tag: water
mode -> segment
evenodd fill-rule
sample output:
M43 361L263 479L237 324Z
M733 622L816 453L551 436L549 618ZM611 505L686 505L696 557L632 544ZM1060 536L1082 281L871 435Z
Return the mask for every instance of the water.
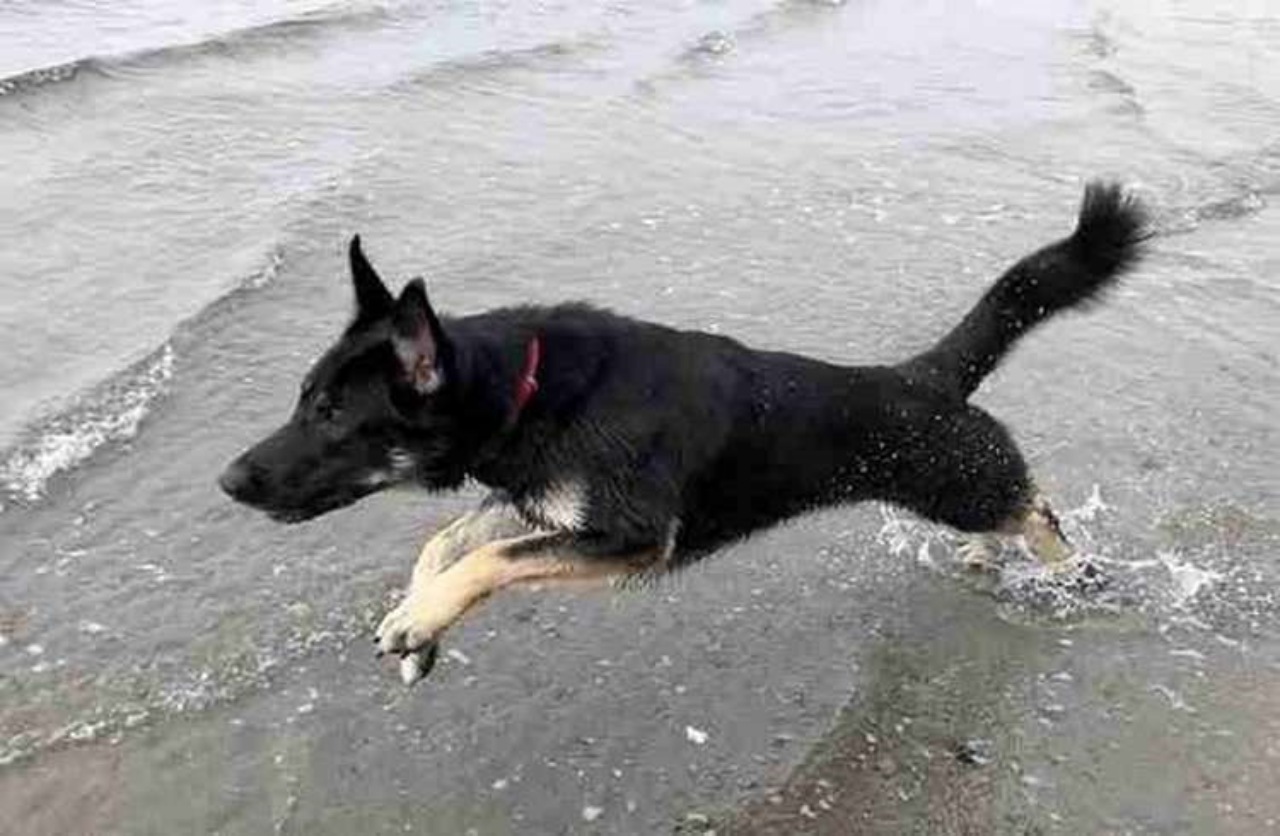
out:
M1280 604L1276 597L1280 185L1280 17L1260 3L1043 3L1014 10L980 2L427 3L18 3L0 8L0 334L0 762L0 831L345 832L663 832L691 811L745 832L840 831L855 816L873 829L1006 829L1262 832L1277 818L1274 700L1280 689ZM340 328L349 309L342 246L358 230L386 276L426 275L437 305L462 313L501 303L585 298L632 314L849 362L899 359L945 331L1008 260L1066 231L1084 179L1102 174L1134 183L1156 208L1161 235L1150 260L1105 307L1039 331L977 395L1012 427L1080 539L1116 576L1105 595L1062 598L1013 554L1000 574L975 579L959 570L947 535L879 507L825 514L743 544L669 586L616 598L511 596L466 623L432 682L408 693L368 656L366 638L428 531L474 498L389 494L299 528L280 528L222 499L212 481L227 458L284 417L306 364ZM945 753L952 736L988 739L992 764L967 772ZM836 789L824 809L809 793L819 778Z

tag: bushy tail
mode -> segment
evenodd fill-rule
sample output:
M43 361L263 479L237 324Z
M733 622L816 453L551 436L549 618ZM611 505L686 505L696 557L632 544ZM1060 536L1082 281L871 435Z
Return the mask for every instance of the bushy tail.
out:
M1137 199L1125 193L1119 185L1091 182L1086 188L1075 233L1026 257L1005 272L955 329L928 351L906 363L907 370L929 378L964 397L970 395L1023 334L1061 310L1088 303L1096 298L1142 258L1143 242L1149 237L1147 211Z

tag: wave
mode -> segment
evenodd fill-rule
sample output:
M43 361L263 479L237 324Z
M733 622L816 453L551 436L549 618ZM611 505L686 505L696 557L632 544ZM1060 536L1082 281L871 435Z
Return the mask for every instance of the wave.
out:
M1205 202L1188 210L1189 219L1197 222L1202 221L1234 220L1254 214L1266 208L1265 191L1249 189L1241 193L1227 198Z
M736 47L736 38L732 33L716 30L711 30L703 35L681 53L680 60L685 61L697 61L716 58L732 52Z
M0 512L15 504L27 504L41 500L51 479L85 463L105 447L134 438L173 377L176 356L172 336L144 357L72 401L69 407L40 422L28 431L17 445L0 454ZM274 280L284 259L278 247L270 252L263 267L244 278L231 289L183 324L199 318L210 310L243 293L263 287Z
M86 57L62 64L34 69L0 79L0 96L13 95L46 85L69 81L87 71L97 72L101 65L101 60L93 57Z
M781 0L770 7L752 15L738 25L725 30L715 29L707 31L682 50L677 59L680 63L696 63L718 58L735 51L741 41L772 36L798 25L806 25L812 22L825 20L823 16L829 11L844 6L846 0Z
M39 500L47 483L54 475L78 465L107 443L132 438L155 400L172 375L175 353L167 342L120 376L82 400L69 410L48 421L33 434L29 441L11 452L0 465L0 487L12 496L30 501Z
M368 612L383 610L391 603L382 578L356 582L341 599L308 619L272 618L269 611L254 619L260 638L251 649L229 647L222 653L207 654L184 649L172 655L159 653L90 676L57 662L37 662L31 676L16 670L12 681L21 685L10 701L0 706L0 723L14 715L23 717L23 731L0 740L0 768L53 751L106 740L117 743L126 735L180 717L198 714L266 691L300 672L302 661L315 656L334 659L368 633ZM83 633L106 629L92 622L83 622L80 628ZM37 718L27 709L37 704L42 708ZM302 706L295 711L305 714L312 709Z
M1170 236L1190 233L1198 230L1206 223L1238 221L1259 213L1269 206L1268 198L1280 193L1280 184L1256 184L1238 187L1226 197L1205 197L1189 205L1173 206L1162 213L1157 223L1157 231L1163 235Z
M1242 221L1272 207L1280 193L1280 143L1274 142L1260 148L1249 150L1237 155L1221 158L1194 155L1191 164L1212 172L1213 182L1193 187L1185 183L1162 201L1163 207L1157 218L1156 229L1161 235L1179 235L1193 232L1208 224Z
M635 84L636 89L647 95L657 92L660 86L668 82L678 82L698 75L708 68L722 64L732 55L762 41L766 41L802 26L824 25L832 19L830 15L837 12L845 5L845 0L779 0L771 6L725 28L706 30L685 44L672 58L670 65L654 74L638 79Z
M189 43L170 44L114 54L86 56L62 63L23 71L0 79L0 98L29 93L47 86L65 83L87 75L111 77L115 72L164 66L195 58L210 56L235 56L267 46L315 37L356 25L372 25L382 21L390 14L386 7L380 6L357 8L335 6L317 10L293 17L218 33Z
M444 59L408 74L387 88L393 92L408 92L424 85L435 85L444 80L480 74L495 74L507 71L533 69L601 49L601 42L589 36L548 42L526 47L488 49L468 56Z

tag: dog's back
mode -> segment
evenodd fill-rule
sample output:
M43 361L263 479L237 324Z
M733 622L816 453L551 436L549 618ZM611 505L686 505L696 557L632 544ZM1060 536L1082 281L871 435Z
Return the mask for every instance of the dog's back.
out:
M1023 512L1033 499L1033 487L1022 456L1001 424L965 400L1022 334L1060 311L1095 298L1138 259L1145 223L1141 208L1116 188L1094 184L1088 188L1074 234L1021 260L1002 276L957 327L930 350L896 367L845 367L794 354L756 350L724 337L667 328L581 307L525 312L522 328L539 332L546 348L550 386L539 411L528 414L530 425L549 422L527 457L507 457L503 472L486 474L513 489L516 500L537 496L548 483L572 481L584 502L582 522L628 527L628 537L643 541L678 520L676 560L695 558L723 543L808 510L833 503L871 499L891 501L964 531L996 531Z

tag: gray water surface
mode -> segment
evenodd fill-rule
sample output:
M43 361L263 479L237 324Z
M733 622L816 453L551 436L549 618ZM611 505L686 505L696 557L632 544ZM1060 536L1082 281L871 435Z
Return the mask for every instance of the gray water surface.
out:
M1280 606L1277 596L1280 298L1280 14L1260 3L976 2L343 3L96 3L20 0L0 10L0 390L0 832L9 833L774 833L1271 833L1280 815ZM949 534L883 506L834 511L778 528L653 589L607 595L517 594L492 602L455 631L434 677L411 691L371 656L369 631L398 592L423 537L477 497L389 493L299 527L279 527L222 498L213 482L224 461L285 417L307 364L342 327L350 307L342 248L355 231L387 277L427 276L434 303L456 314L514 302L584 299L638 316L849 363L898 360L946 331L1009 261L1068 231L1085 179L1122 178L1155 207L1160 234L1149 259L1102 308L1053 323L1028 340L975 397L1010 425L1075 539L1111 571L1112 588L1086 597L1052 587L1017 553L993 576L964 572Z

